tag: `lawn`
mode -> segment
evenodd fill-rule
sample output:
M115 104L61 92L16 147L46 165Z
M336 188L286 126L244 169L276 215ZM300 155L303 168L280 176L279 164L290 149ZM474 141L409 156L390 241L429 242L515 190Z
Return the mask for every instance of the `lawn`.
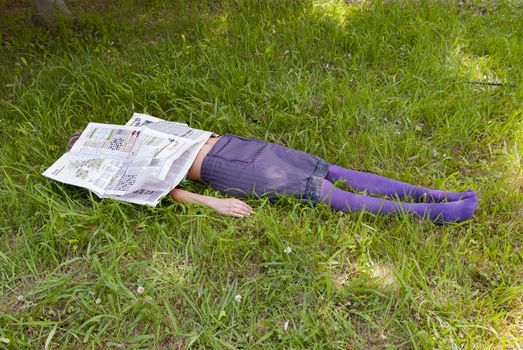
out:
M0 0L0 214L0 349L135 349L228 348L365 349L521 349L523 345L523 162L523 4L519 1L330 1L326 0L284 1L67 1L80 23L60 25L53 34L30 23L30 1ZM367 213L336 213L324 204L314 205L285 197L273 203L264 198L247 200L256 213L245 219L228 218L200 206L178 204L166 197L156 209L101 199L85 190L47 180L40 174L64 152L69 135L91 121L122 124L135 112L143 112L203 129L258 138L317 154L328 162L424 186L454 191L477 190L480 201L475 217L467 222L441 225L403 215L388 218ZM204 184L188 183L183 188L210 195L223 196Z

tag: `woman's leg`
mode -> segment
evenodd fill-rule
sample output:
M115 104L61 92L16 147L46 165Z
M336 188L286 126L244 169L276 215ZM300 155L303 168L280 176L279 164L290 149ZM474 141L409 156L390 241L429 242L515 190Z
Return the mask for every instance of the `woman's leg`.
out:
M425 196L428 202L439 202L446 201L450 202L471 197L475 197L475 192L471 190L464 192L447 192L439 190L434 190L409 184L370 173L358 171L350 170L331 164L328 168L328 172L326 177L329 181L334 182L341 179L345 179L352 188L359 191L366 191L371 194L378 194L386 196L403 198L410 197L416 200L422 200Z
M426 217L435 222L442 222L463 221L469 219L473 214L477 206L477 201L476 196L457 201L442 203L410 203L396 202L368 196L360 195L338 189L328 180L323 180L320 196L320 200L326 202L334 209L346 212L357 212L363 210L367 210L377 214L396 214L405 212L418 217Z

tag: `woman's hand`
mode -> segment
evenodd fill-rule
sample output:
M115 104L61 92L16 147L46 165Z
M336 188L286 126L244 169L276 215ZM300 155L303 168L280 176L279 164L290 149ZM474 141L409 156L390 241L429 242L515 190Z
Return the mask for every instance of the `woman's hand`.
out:
M211 208L221 214L242 218L242 217L251 215L253 212L252 208L244 202L235 198L228 198L224 199L202 195L175 188L171 192L172 199L180 202L201 204Z
M238 199L234 198L227 198L225 199L212 197L208 202L209 207L221 214L231 216L242 218L245 216L250 216L253 212L252 208L246 203Z

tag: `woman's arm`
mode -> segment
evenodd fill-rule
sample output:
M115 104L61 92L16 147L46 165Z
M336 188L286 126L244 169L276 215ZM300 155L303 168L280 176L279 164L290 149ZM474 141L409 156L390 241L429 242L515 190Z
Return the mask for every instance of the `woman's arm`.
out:
M206 206L216 211L220 214L243 218L242 217L251 215L253 211L249 205L242 201L235 198L228 198L224 199L208 196L198 194L175 188L170 193L173 200L186 203L194 203Z

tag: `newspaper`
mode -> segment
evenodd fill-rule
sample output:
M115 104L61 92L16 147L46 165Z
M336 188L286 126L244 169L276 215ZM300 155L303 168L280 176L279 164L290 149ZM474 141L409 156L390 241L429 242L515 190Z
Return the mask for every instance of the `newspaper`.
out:
M101 198L111 198L122 201L145 205L156 206L160 200L183 180L201 148L213 133L207 131L191 128L185 124L167 121L149 115L135 113L126 125L118 125L95 123L89 123L70 151L65 153L50 167L42 174L47 177L65 183L89 189Z

